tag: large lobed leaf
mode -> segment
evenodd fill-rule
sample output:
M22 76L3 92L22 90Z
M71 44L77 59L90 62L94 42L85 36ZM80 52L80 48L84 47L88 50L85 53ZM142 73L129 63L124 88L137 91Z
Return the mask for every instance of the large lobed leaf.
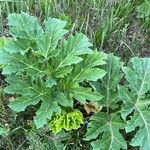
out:
M129 67L124 67L123 69L126 78L129 83L128 88L130 88L130 92L127 88L123 87L120 88L120 96L124 104L122 116L125 120L129 114L130 118L127 122L126 131L127 132L129 132L134 131L138 126L138 130L135 135L130 144L133 146L140 146L140 150L146 150L150 149L150 109L149 107L150 101L148 93L150 90L150 58L133 58L131 61L132 65L129 69Z
M92 84L97 91L103 94L103 98L99 102L100 105L103 106L106 113L102 113L100 112L94 115L91 119L91 123L89 124L88 131L86 135L86 140L92 140L98 138L98 140L92 142L93 149L122 149L126 149L126 143L119 131L121 129L125 129L127 133L131 132L135 133L134 137L129 144L135 147L139 146L141 150L146 150L150 149L150 107L149 109L150 103L150 97L149 93L150 89L150 58L140 58L134 57L136 58L131 59L130 67L123 67L123 71L125 75L126 81L124 86L119 86L119 83L122 77L121 69L123 64L121 63L119 59L111 54L109 54L106 61L108 63L102 67L107 72L104 78L103 78L98 82L92 82ZM123 102L123 108L117 107L122 103L118 103L121 99ZM120 118L117 114L121 114L124 121ZM127 124L124 123L126 120Z
M127 145L125 140L120 132L120 129L124 129L126 124L125 125L125 121L123 121L119 115L119 113L115 110L118 106L117 102L121 99L119 99L119 94L118 89L119 83L122 77L122 73L121 71L123 64L120 60L121 59L117 57L112 54L108 54L105 65L103 65L103 69L106 71L106 75L102 78L96 82L91 82L92 85L98 92L103 94L102 100L98 101L98 105L103 106L103 107L106 112L99 112L97 113L90 119L91 121L88 126L88 130L86 136L85 134L86 140L92 140L92 144L93 150L114 150L127 149Z
M92 82L92 84L96 89L98 92L103 94L103 97L99 103L101 106L105 106L109 108L109 107L113 109L114 108L119 106L116 104L119 100L118 95L118 87L120 80L121 82L122 76L122 71L121 71L123 64L120 60L120 58L115 56L112 54L108 54L106 61L106 63L103 67L103 71L104 69L106 73L106 75L98 81L100 82Z
M86 36L80 33L76 33L75 35L66 35L67 31L65 28L66 22L58 19L53 18L49 18L42 23L42 26L39 22L36 17L31 16L28 14L23 12L20 14L13 14L9 15L8 20L8 24L10 28L10 34L12 38L5 47L0 50L0 63L4 65L3 73L7 76L6 80L8 84L5 90L5 92L16 95L16 99L10 102L10 106L13 110L17 112L24 111L28 106L32 105L41 104L40 108L38 109L34 118L34 122L38 128L43 126L47 121L51 119L52 115L56 112L60 112L64 107L73 107L73 102L74 98L84 104L86 100L91 101L97 101L102 98L101 94L95 91L90 87L86 88L82 86L85 80L87 84L90 81L96 81L101 78L105 75L105 71L100 68L100 64L101 65L105 64L106 55L103 53L99 53L90 49L91 44Z
M119 130L124 128L125 126L125 122L120 119L120 117L115 114L110 115L105 113L99 112L98 111L91 119L91 121L88 127L88 131L86 135L86 140L94 140L92 139L96 140L91 143L93 148L93 150L114 150L127 149L126 141L125 140L122 136ZM101 138L98 138L99 137Z
M15 37L16 38L27 38L29 40L35 40L35 39L38 35L40 38L40 36L43 32L42 28L39 23L37 18L34 17L29 15L29 14L22 12L22 13L17 15L14 13L15 14L10 14L8 17L8 25L11 27L10 30L11 35Z

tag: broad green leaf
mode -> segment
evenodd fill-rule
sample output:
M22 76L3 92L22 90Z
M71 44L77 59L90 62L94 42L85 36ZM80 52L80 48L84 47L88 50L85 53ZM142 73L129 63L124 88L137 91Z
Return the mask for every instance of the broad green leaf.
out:
M61 68L57 71L54 71L53 75L57 78L63 78L69 74L70 74L73 69L73 67L71 66L67 67L69 66Z
M61 110L57 103L58 102L51 102L48 98L48 100L45 99L42 103L40 108L39 109L36 113L36 116L34 117L34 121L37 128L39 128L43 126L43 125L47 123L48 120L50 120L54 112L58 112L57 113L61 112Z
M79 101L83 104L87 101L86 100L94 101L98 101L102 98L102 94L101 96L100 94L96 92L92 92L90 88L86 88L78 86L77 86L70 88L68 91L72 96L73 97Z
M123 101L124 105L122 109L122 114L121 115L124 120L126 120L126 117L133 111L134 105L134 101L136 101L136 98L135 93L133 93L129 92L127 88L123 87L120 86L119 89L119 96Z
M58 69L61 68L65 66L70 66L68 65L76 64L82 61L82 58L79 57L80 55L85 54L91 53L93 51L88 47L92 46L87 37L84 35L80 33L79 33L74 36L69 37L68 41L65 41L63 45L60 47L59 60L57 57L56 60L58 64L56 68L56 70L60 70Z
M56 95L54 100L58 102L58 104L62 105L60 106L73 107L73 100L72 99L67 97L65 94L66 93L60 92L56 92Z
M71 74L67 76L67 81L68 79L66 87L68 88L73 84L76 82L81 82L85 80L90 81L97 81L97 80L102 78L106 73L105 71L97 67L98 66L105 64L106 55L103 53L93 52L93 53L85 57L83 62L80 63L74 67L74 69Z
M42 69L37 63L37 62L36 58L26 58L28 57L24 55L24 56L20 54L11 54L11 55L6 52L2 52L2 56L1 55L0 58L2 57L2 64L6 64L7 63L6 67L4 67L3 72L3 74L10 74L18 72L23 72L27 70L28 70L29 73L35 75L33 74L38 75L42 73L47 71L43 70Z
M53 78L49 78L46 82L46 87L52 88L51 87L53 86L57 84L57 83Z
M43 93L42 89L39 88L38 85L32 83L28 78L24 79L19 78L19 76L15 76L11 75L12 76L7 76L6 80L10 85L5 88L5 92L9 93L10 94L20 94L26 96L35 96L45 94ZM45 90L44 92L46 92L46 88Z
M129 83L128 88L130 88L130 92L129 90L125 88L121 88L120 91L120 96L122 100L124 103L123 111L122 115L125 120L126 116L130 115L130 119L127 121L126 132L130 132L135 130L135 128L139 127L139 128L135 135L130 144L133 146L140 146L140 150L148 150L150 147L150 111L149 107L150 101L148 95L146 95L149 90L150 92L150 58L136 58L136 57L131 60L132 65L130 68L126 67L123 68L123 70L126 76L125 76L127 80Z
M21 38L17 39L18 40L14 39L10 39L12 40L6 43L8 44L4 47L6 51L12 54L14 53L18 53L19 52L23 55L29 51L32 45L32 42L27 39Z
M40 91L39 87L35 85L34 86L31 84L27 82L27 78L26 80L22 80L20 79L16 76L8 76L6 79L6 80L10 85L5 88L5 92L9 93L10 94L22 94L21 98L20 96L18 97L14 100L10 102L9 107L15 111L17 112L24 111L26 107L32 105L36 105L42 98L44 94L44 93L41 92L43 91Z
M33 97L35 98L31 97L19 97L15 99L15 100L10 102L9 107L15 111L17 112L24 111L26 107L32 105L36 105L41 99L40 100L41 96L40 94L39 96Z
M149 141L150 137L150 110L142 110L142 112L139 108L139 112L135 112L134 115L135 116L132 116L130 121L128 121L128 124L125 129L126 129L126 132L130 132L134 130L135 128L135 127L139 126L140 129L137 132L132 140L130 144L133 146L140 146L140 149L142 150L146 150L150 149L150 139ZM140 112L140 116L139 114Z
M122 130L125 126L125 125L124 121L120 119L120 117L115 114L109 115L106 114L101 112L97 112L91 119L91 121L88 126L88 130L85 136L86 136L86 140L96 140L91 143L93 148L93 150L114 150L127 149L127 145L125 140L121 134L120 131L121 128Z
M20 37L18 38L23 38L31 40L36 40L34 39L38 36L40 37L43 32L43 31L37 19L37 18L34 17L29 15L29 14L23 12L20 14L10 14L8 17L8 24L11 28L10 29L10 34L17 38Z
M144 94L150 90L150 82L149 84L150 78L150 58L142 58L140 59L136 57L131 60L132 66L132 68L124 67L123 70L126 76L127 81L130 83L129 85L132 91L136 93L140 97Z
M81 33L72 34L64 36L68 30L64 29L66 25L66 21L62 21L58 19L52 18L48 18L44 22L40 24L37 18L26 13L23 12L19 14L13 14L9 15L8 19L8 23L10 31L11 39L0 51L0 63L4 65L3 72L7 77L5 81L8 83L4 92L15 95L15 100L11 101L9 106L16 112L24 111L28 106L33 105L37 107L36 117L33 119L38 129L47 123L47 122L55 112L66 111L66 107L72 109L75 98L83 103L87 101L95 101L100 100L102 96L89 87L87 88L83 87L84 83L89 85L89 81L96 81L104 76L107 73L99 67L105 64L106 54L97 52L90 49L91 44L86 36ZM41 108L37 104L41 102ZM79 85L76 87L73 85Z
M107 56L106 63L102 68L106 71L106 75L98 82L92 82L92 84L96 89L99 92L103 94L103 97L99 103L101 106L105 106L113 108L119 106L116 104L119 100L118 95L118 86L120 81L122 77L122 74L121 69L123 65L123 64L120 60L120 58L113 55L114 54L110 54Z
M45 57L47 59L50 54L52 55L54 55L52 54L57 52L53 50L57 49L56 48L58 44L59 40L61 40L63 37L67 32L67 30L63 28L66 26L67 22L65 21L60 20L58 19L52 18L48 18L48 20L45 20L44 24L45 28L44 27L45 31L44 34L40 37L38 37L36 42L37 42L38 49L38 53L39 53Z
M4 65L5 64L9 63L10 61L10 54L3 49L0 49L0 64Z
M86 55L86 57L84 59L84 65L86 66L87 65L93 67L94 67L106 64L105 59L106 61L107 55L105 53L101 52L99 52L95 50L96 51L93 51L90 55Z
M73 81L85 81L83 80L92 81L97 81L97 80L102 78L106 73L105 71L99 68L90 68L90 66L87 70L87 68L80 70L80 72L78 72L79 70L79 68L77 68L77 73L76 71L75 73L73 74L77 76L74 76ZM91 73L92 71L92 75Z

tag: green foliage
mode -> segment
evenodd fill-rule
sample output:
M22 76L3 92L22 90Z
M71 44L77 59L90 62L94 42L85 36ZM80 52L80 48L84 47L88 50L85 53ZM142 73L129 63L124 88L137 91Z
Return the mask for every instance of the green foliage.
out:
M76 111L67 113L66 112L59 115L56 115L50 122L49 126L52 131L56 134L62 130L62 129L66 129L64 130L69 131L73 129L77 129L79 128L82 123L83 125L83 116L81 112L79 111Z
M69 137L68 136L66 133L61 133L56 135L58 136L54 135L49 136L49 140L45 135L45 138L42 130L40 131L34 128L32 128L32 130L26 133L26 136L28 141L29 147L28 146L27 150L40 150L38 149L43 150L64 150L64 144L61 142ZM39 133L41 132L42 134Z
M120 96L124 104L122 115L122 116L125 120L129 114L130 118L127 122L126 131L127 133L133 131L138 127L139 128L136 133L130 144L133 146L140 146L141 150L145 150L150 149L150 111L149 106L150 102L149 98L150 84L150 58L134 58L131 60L132 66L130 67L124 67L123 70L125 74L127 80L129 84L125 87L121 87L120 90ZM130 91L126 89L130 87Z
M39 18L39 20L43 20L49 17L56 17L68 21L67 29L71 29L71 32L81 31L93 41L95 48L102 48L109 52L113 52L120 56L124 59L128 59L130 55L134 56L138 54L140 55L141 51L148 49L149 37L149 33L147 33L148 29L143 30L143 25L149 22L148 18L146 23L144 19L137 18L137 7L143 3L145 3L145 0L116 0L118 1L112 0L90 0L86 1L82 0L83 1L73 0L61 0L63 1L57 0L0 0L0 35L4 36L8 35L6 23L6 17L11 13L19 13L22 11L27 12Z
M114 38L113 36L115 36L115 38L116 41L119 37L119 41L122 37L122 30L126 28L128 25L130 21L130 14L133 10L134 9L133 2L131 4L131 0L123 0L125 1L119 0L121 1L112 2L112 6L110 6L111 4L111 2L108 2L108 6L113 8L111 9L108 8L108 10L105 8L102 12L103 17L100 18L99 25L96 31L95 36L95 42L96 46L97 46L101 49L103 49L105 45L106 42L110 39L111 39L111 46L115 42L113 38Z
M96 141L92 142L92 146L94 150L107 150L109 149L114 150L127 149L127 147L125 139L124 139L119 131L119 130L124 128L125 126L125 122L122 121L116 114L108 115L105 113L98 112L100 113L96 113L91 119L92 120L90 124L89 125L89 129L86 135L86 140L96 139ZM103 134L100 140L98 137L102 132Z
M0 123L0 136L6 136L9 132L10 129L8 127L2 126Z
M88 131L85 137L86 140L92 140L92 146L94 150L103 149L101 150L115 149L113 150L127 149L127 144L124 138L123 130L121 129L125 129L126 133L133 133L134 137L131 139L130 145L134 147L140 146L140 150L146 150L150 149L150 115L149 117L150 111L149 107L150 103L149 97L150 85L150 58L132 58L130 64L129 62L129 67L122 67L122 62L116 57L111 54L109 54L106 61L107 63L104 67L107 73L105 77L98 82L92 84L99 92L103 93L104 97L98 102L103 106L104 112L99 112L95 114L90 120L91 120L88 126ZM124 81L120 86L120 82L122 78L121 68L125 76L126 81Z
M58 113L62 111L64 107L73 107L73 100L74 98L83 104L88 100L93 101L98 101L103 97L98 93L92 90L91 86L87 88L82 86L83 82L96 81L101 78L105 75L105 71L99 68L99 66L105 64L104 60L106 56L103 52L100 53L96 51L92 51L90 48L92 45L86 36L80 33L76 33L75 35L69 35L68 38L63 37L68 31L64 28L66 24L66 21L62 21L58 19L53 18L49 18L44 21L42 25L38 22L37 18L34 17L22 12L21 14L13 14L9 15L8 19L8 23L10 28L10 33L13 37L11 41L0 51L0 63L6 65L3 69L3 74L7 75L6 81L9 85L5 88L5 92L12 94L16 94L16 99L9 104L10 108L17 112L24 111L28 106L32 105L41 104L40 108L38 109L34 118L34 121L37 127L38 128L42 127L51 118L54 113Z
M104 65L103 69L107 72L104 78L103 78L98 82L92 82L92 84L96 89L98 91L103 94L103 98L99 102L100 106L102 106L106 108L106 113L99 112L97 113L90 119L91 121L88 126L88 131L86 135L86 140L88 140L95 139L95 140L92 144L93 149L96 150L102 149L103 150L109 150L107 149L115 150L126 149L127 145L125 140L119 131L125 127L125 121L123 121L116 110L117 107L118 109L119 93L117 88L122 77L121 69L123 65L123 64L118 57L114 56L113 54L109 54L106 61L106 65Z
M4 47L8 40L8 39L4 37L0 37L0 48Z
M23 127L23 131L14 136L24 135L20 141L26 141L20 144L18 148L11 146L7 149L36 149L51 150L71 149L73 144L75 149L84 149L103 150L111 150L130 149L130 147L138 148L142 150L150 150L150 112L149 108L150 104L150 58L139 58L135 57L125 66L121 59L111 54L106 54L102 52L94 51L91 48L92 45L84 34L69 32L66 28L71 28L67 26L67 22L54 18L45 17L47 19L40 23L37 18L23 12L20 14L11 14L8 18L9 32L12 38L7 43L4 37L0 41L0 62L3 66L3 73L6 77L7 84L4 91L12 96L9 107L19 114L14 117L17 122L20 115ZM108 26L102 25L108 30L102 29L102 41L99 43L102 48L107 33L114 31L113 24L117 26L116 21L119 24L124 12L128 16L133 9L131 1L123 2L130 5L123 5L115 4L110 14L111 22L108 21ZM20 127L16 127L14 124L7 127L7 122L2 118L2 125L0 125L0 133L1 137L6 137L4 146L8 139L10 144L16 140L12 137ZM103 107L102 110L94 111L87 115L84 109L85 103L88 111ZM119 27L120 30L129 20L125 16ZM7 102L4 107L5 111L3 115L7 118L12 117L6 115L10 110L6 106ZM33 117L36 129L33 129L31 121ZM71 133L69 137L65 134ZM28 115L29 119L24 120ZM9 95L5 96L9 100ZM18 112L25 111L24 114ZM117 20L112 19L117 17ZM144 7L142 4L140 7ZM12 122L13 119L8 122Z
M8 39L4 37L0 37L0 48L2 48L6 45L9 40ZM3 67L0 63L0 68L2 68Z
M102 106L106 106L109 110L109 108L113 108L117 107L116 103L119 101L118 96L119 93L118 92L117 88L122 78L122 74L121 69L123 65L123 64L120 60L120 58L113 55L114 54L110 54L107 56L106 65L103 66L103 69L107 72L105 76L101 79L101 82L92 82L93 86L95 87L97 91L103 94L103 97L99 103Z
M150 17L150 12L149 8L150 6L150 2L148 0L144 0L144 2L138 6L138 12L140 13L140 17L143 18L145 18Z
M138 6L137 7L138 12L139 14L139 18L143 19L144 23L144 26L148 27L149 29L150 25L150 8L149 10L150 6L150 1L146 0L144 0L144 2Z

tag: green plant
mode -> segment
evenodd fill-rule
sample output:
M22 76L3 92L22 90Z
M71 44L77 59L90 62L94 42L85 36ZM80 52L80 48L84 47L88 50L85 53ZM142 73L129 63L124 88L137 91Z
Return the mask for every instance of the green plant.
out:
M34 123L38 129L29 131L29 128L35 128L34 125L28 125L26 136L28 143L28 149L51 149L53 144L54 149L69 149L73 139L74 148L78 150L78 147L85 148L82 144L84 142L86 146L90 149L89 142L94 150L115 150L135 148L146 150L150 149L150 99L150 58L132 58L126 66L120 59L112 54L107 54L91 50L92 45L86 36L80 33L70 34L65 28L67 22L53 18L48 18L41 25L35 17L22 12L21 14L13 14L9 15L8 22L10 29L10 34L12 38L5 46L0 49L0 64L4 64L3 73L6 77L7 87L3 90L9 94L13 94L15 99L10 102L9 107L18 112L31 110L36 113L36 116L32 115L35 113L29 113L34 119ZM87 104L88 102L92 102L102 108L101 110L93 111L94 113L85 114L83 108L84 103L89 107L91 103ZM61 136L61 133L71 132L69 136ZM50 129L56 134L52 138ZM3 128L0 127L1 134L3 134ZM48 127L48 134L44 128ZM94 106L91 105L92 111ZM80 128L81 123L84 125ZM42 133L40 130L44 130ZM76 133L73 133L74 129ZM85 137L83 141L83 135Z
M103 49L107 41L111 39L111 45L114 46L112 45L116 46L117 42L116 44L117 39L120 40L121 40L122 36L122 32L123 28L127 27L130 23L131 15L130 15L134 9L134 3L130 0L126 0L122 1L112 2L112 6L108 6L113 8L111 9L104 9L102 13L103 16L100 19L99 24L95 33L95 43L98 48ZM114 35L115 37L115 41L113 41ZM109 3L108 5L110 5Z
M0 37L0 48L2 48L7 44L8 40L8 38L2 37ZM4 66L0 64L0 68L2 68Z
M123 70L125 77L128 82L127 86L123 87L120 87L119 92L120 90L120 97L124 104L123 107L122 118L127 121L127 125L126 125L125 129L127 133L136 130L137 128L136 133L130 144L133 146L140 146L141 150L150 149L150 107L149 109L150 103L149 97L150 85L150 58L138 58L134 57L136 58L131 59L131 67L124 67ZM127 116L130 116L130 119L127 119Z
M6 81L9 85L5 88L5 92L16 95L16 100L12 101L9 105L13 110L17 112L24 111L27 106L34 105L38 104L41 105L38 109L34 118L34 121L37 127L40 128L50 120L54 113L61 113L61 111L68 107L73 108L73 99L77 100L83 105L87 100L94 101L98 101L103 97L98 93L92 90L92 88L88 87L84 87L83 88L84 84L88 84L88 81L95 81L105 75L105 71L99 68L98 66L103 65L106 57L105 53L100 53L96 51L92 51L89 47L92 46L87 37L80 33L76 33L75 35L69 35L67 39L63 36L68 32L64 28L66 24L66 21L62 21L54 18L49 18L43 22L45 24L40 25L35 17L29 15L25 13L19 14L13 14L9 15L8 19L8 23L10 27L10 33L13 37L11 41L0 51L0 63L5 65L3 69L3 74L7 75Z
M28 148L26 149L29 150L34 150L32 149L37 150L41 149L44 150L64 150L65 145L61 142L64 140L68 138L68 134L66 133L60 133L56 135L50 135L49 138L49 140L47 136L44 136L44 134L45 134L43 130L39 130L39 129L37 130L36 128L32 128L31 130L26 133L26 137L29 144Z
M0 136L6 136L8 134L9 130L9 128L1 125L0 123Z
M150 58L132 58L129 67L122 67L123 63L116 57L111 54L108 55L106 62L105 69L107 73L105 77L98 82L91 83L98 91L104 95L103 99L100 101L100 105L104 107L104 111L96 113L91 117L90 122L88 126L88 131L85 136L87 140L92 140L92 146L94 150L98 150L101 149L106 150L110 149L114 150L127 149L127 143L125 139L124 140L125 134L124 132L128 133L132 133L134 135L133 137L130 135L127 140L130 141L129 145L136 147L140 147L141 150L146 150L150 149L150 115L149 117L150 111L150 107L149 109L150 103L149 97L150 85ZM122 73L124 73L125 77L124 82L121 83Z
M102 149L104 150L111 149L118 150L122 148L123 149L127 149L126 141L124 139L120 133L119 130L124 128L125 126L125 121L123 121L119 115L118 109L119 105L118 106L119 96L119 92L117 88L122 77L121 69L123 65L123 64L118 57L114 56L112 55L114 54L109 54L109 55L106 61L107 63L104 67L104 68L107 72L106 76L102 79L100 80L102 81L92 83L95 88L101 93L103 93L104 97L103 98L100 102L100 105L104 107L106 109L105 113L103 112L99 112L94 115L91 119L91 121L88 126L88 131L86 135L86 140L96 139L96 141L93 141L92 144L94 150ZM97 137L99 136L100 138Z
M144 23L145 26L150 27L150 20L149 22L150 18L150 11L149 6L150 8L150 2L148 0L144 0L144 2L138 6L137 7L137 8L139 15L140 18L143 19Z
M76 129L80 128L80 125L83 124L83 116L81 112L79 111L76 111L67 113L66 112L59 115L56 115L54 119L53 117L52 121L51 119L50 122L49 126L50 128L55 134L59 132L63 129L66 129L64 130L69 131L73 129Z
M0 37L0 48L4 47L8 40L8 39L4 37Z

